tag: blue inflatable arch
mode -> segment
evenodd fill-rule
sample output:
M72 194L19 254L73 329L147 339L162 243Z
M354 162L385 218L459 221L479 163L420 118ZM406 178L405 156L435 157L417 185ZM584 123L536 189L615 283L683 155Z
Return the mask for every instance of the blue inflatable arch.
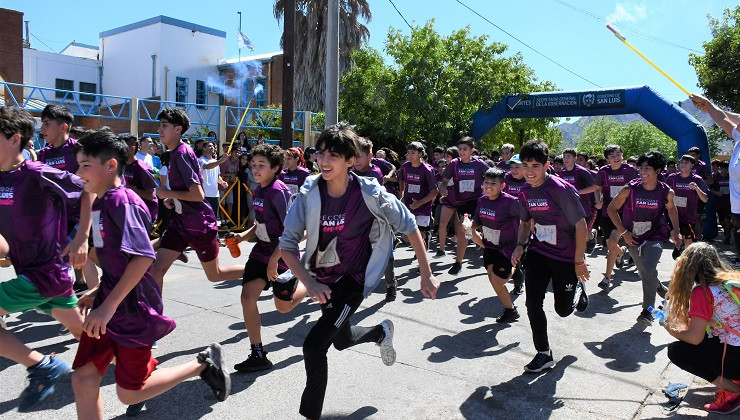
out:
M647 86L568 92L544 92L507 96L500 103L489 109L479 109L473 116L473 136L476 140L480 139L505 118L536 118L600 116L637 113L677 142L678 156L684 155L689 148L696 146L702 150L702 161L710 163L710 156L706 131L699 121L677 105L667 100ZM716 237L717 233L716 223L704 223L702 234L709 239ZM714 215L712 194L707 207L707 215Z

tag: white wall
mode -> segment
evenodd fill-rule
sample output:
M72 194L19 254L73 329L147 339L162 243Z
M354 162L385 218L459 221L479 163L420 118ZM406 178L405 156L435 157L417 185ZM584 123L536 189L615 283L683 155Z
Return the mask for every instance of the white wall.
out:
M93 49L78 45L70 44L65 49L60 52L60 54L77 57L87 58L89 59L98 60L99 50Z
M60 54L36 50L28 48L23 48L24 70L24 84L28 85L52 88L55 88L55 78L74 80L74 90L79 90L79 82L94 83L97 87L98 92L100 92L99 79L99 73L100 61Z
M143 98L151 97L152 63L151 55L155 54L159 56L161 47L161 23L147 26L101 38L100 43L100 56L103 66L103 93L109 95ZM157 95L161 90L157 85Z

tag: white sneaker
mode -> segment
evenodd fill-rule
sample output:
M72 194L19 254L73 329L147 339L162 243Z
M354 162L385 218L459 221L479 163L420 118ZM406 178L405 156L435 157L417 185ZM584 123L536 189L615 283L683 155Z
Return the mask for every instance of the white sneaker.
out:
M382 361L385 365L390 366L394 364L396 359L396 352L393 346L393 342L394 326L391 320L386 319L379 324L383 327L384 337L378 344Z

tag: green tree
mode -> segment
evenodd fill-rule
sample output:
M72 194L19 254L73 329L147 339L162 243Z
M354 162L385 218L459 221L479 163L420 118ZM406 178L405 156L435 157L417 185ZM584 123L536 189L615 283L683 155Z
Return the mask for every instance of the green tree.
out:
M700 87L705 91L706 95L716 103L730 108L734 110L740 110L740 4L733 9L726 8L721 19L717 19L709 16L709 25L713 38L709 41L703 43L704 55L690 54L689 63L695 68L698 78Z
M462 136L471 134L472 114L482 107L489 107L499 102L504 95L538 91L550 91L556 89L551 82L538 82L533 70L524 64L522 54L505 56L508 47L502 43L490 42L487 36L472 37L468 27L456 31L448 36L441 36L434 28L434 20L423 25L414 27L408 36L395 29L389 31L384 50L391 62L387 64L379 52L367 46L353 53L353 68L343 76L340 94L340 118L356 124L361 134L370 137L377 144L400 150L409 142L417 140L425 142L427 146L452 144ZM493 148L505 143L518 143L519 129L524 129L527 137L545 137L553 118L501 124L483 139L483 148Z
M296 109L318 112L324 110L325 90L325 76L328 0L296 0L295 40L294 101ZM368 28L360 22L360 18L366 23L370 21L372 16L367 0L339 0L339 75L350 69L351 53L368 40L370 34ZM276 0L273 7L274 16L280 22L284 16L285 0Z
M640 121L635 121L625 126L613 119L607 118L598 118L584 128L582 136L576 140L577 150L587 153L602 156L604 147L610 144L616 144L622 146L624 157L638 156L649 151L657 150L665 154L668 159L675 158L677 153L677 143L654 126Z

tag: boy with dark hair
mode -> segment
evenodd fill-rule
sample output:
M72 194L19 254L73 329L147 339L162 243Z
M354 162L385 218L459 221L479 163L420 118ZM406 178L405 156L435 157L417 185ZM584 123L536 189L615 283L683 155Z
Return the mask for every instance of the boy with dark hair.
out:
M125 135L120 137L127 144L128 150L128 155L123 173L126 188L130 189L143 200L150 214L152 220L156 220L158 216L158 202L155 196L155 191L157 185L151 172L147 168L136 156L138 149L138 140L135 136L129 135Z
M355 175L350 172L359 153L358 137L351 126L343 122L324 129L317 142L318 163L322 172L320 176L308 178L288 213L280 242L283 258L292 272L307 289L307 295L313 300L320 303L322 314L305 339L303 350L307 379L300 406L300 414L311 419L320 419L328 380L327 352L331 344L340 351L361 343L374 342L380 346L381 357L384 364L391 365L396 361L393 346L393 324L389 319L373 327L352 326L350 319L364 299L380 281L392 249L393 237L392 229L408 236L419 262L422 294L433 299L440 284L432 274L427 259L424 245L413 215L399 200L385 191L375 182ZM306 238L306 251L301 261L296 256L305 232Z
M558 174L562 179L574 186L580 197L580 201L585 213L585 219L587 222L589 242L595 242L596 236L596 231L590 230L593 212L593 208L591 198L592 194L599 189L599 185L595 185L593 175L587 166L582 166L577 163L578 154L576 150L572 148L566 148L563 152L562 156L563 160L563 167ZM586 160L589 155L585 154Z
M713 182L711 167L701 160L702 151L699 147L694 146L688 149L687 154L691 155L695 160L694 169L693 167L692 173L697 175L704 180L705 184L711 185ZM697 218L696 225L696 238L701 240L702 234L702 221L701 216ZM698 215L702 215L704 212L705 202L701 201L698 204L697 209Z
M655 306L656 291L663 297L668 289L658 280L657 265L662 254L662 245L669 237L668 226L665 219L666 209L674 229L669 234L675 244L680 244L678 213L674 204L674 193L668 185L659 181L658 177L665 166L665 157L657 150L640 156L637 161L640 177L631 181L621 188L608 207L608 213L614 225L629 247L630 255L635 262L642 283L643 295L642 310L636 322L646 325L652 325L652 314L646 309L650 306ZM622 208L622 216L618 213Z
M122 186L122 176L128 152L128 145L110 132L100 131L86 136L77 143L79 170L86 192L98 196L93 205L93 241L103 274L100 284L81 297L78 305L85 316L82 335L73 366L75 370L72 379L79 419L103 419L100 383L111 361L116 360L115 376L118 397L125 404L134 405L160 394L189 378L199 375L208 383L217 399L222 402L230 393L230 379L223 360L220 345L215 342L190 362L176 367L155 370L158 362L151 355L152 343L170 333L175 327L174 321L164 315L161 292L149 269L156 255L149 239L151 228L151 217L144 203L133 191Z
M473 241L484 249L483 258L484 266L487 272L489 281L504 307L503 313L496 319L496 323L510 323L519 318L519 314L506 288L505 284L513 274L514 270L511 261L512 254L517 243L517 233L521 212L521 207L518 198L501 191L504 186L504 171L499 168L491 168L484 173L483 191L484 195L479 199L472 225ZM482 231L482 238L478 232L479 227Z
M180 138L189 126L189 116L180 108L165 108L157 117L160 121L158 132L163 143L171 152L167 179L170 187L160 186L157 190L157 197L164 199L167 206L174 209L169 225L162 238L152 270L152 274L156 280L161 290L163 286L164 276L173 263L189 245L196 253L209 281L216 282L240 278L243 270L239 265L220 267L218 259L219 247L216 222L214 211L204 200L200 167L192 150Z
M631 166L623 162L622 148L618 145L608 145L603 151L608 164L600 168L597 174L595 184L601 188L603 200L601 215L601 227L604 238L606 238L608 251L607 253L606 270L603 277L598 286L603 289L609 291L611 279L615 263L619 269L623 266L623 258L626 248L619 248L620 235L609 216L607 209L611 201L627 183L639 176L636 170Z
M439 192L442 197L447 196L447 184L451 179L455 186L455 206L458 217L454 219L457 243L456 258L448 273L452 275L458 274L462 267L462 263L468 243L461 221L465 214L473 214L477 205L478 200L482 194L483 173L490 167L482 161L472 156L475 149L475 140L471 137L463 137L458 142L459 158L453 159L444 171Z
M509 167L509 171L505 174L503 191L516 197L526 183L522 170L522 163L518 153L508 160Z
M360 138L359 142L360 146L360 154L352 171L357 175L376 179L380 185L384 185L384 178L383 171L376 165L372 163L374 157L373 154L373 143L368 139L364 138Z
M564 160L562 155L558 155L552 159L552 166L551 173L558 176L564 165Z
M688 247L697 236L694 230L694 224L696 224L699 218L698 206L699 202L706 203L708 199L708 194L709 188L702 178L697 174L692 173L696 160L692 155L686 154L681 157L679 161L679 172L669 175L666 183L670 186L674 193L674 203L678 211L679 227L679 232L683 240L684 247ZM681 244L676 243L676 249L681 249Z
M505 172L509 171L510 167L510 162L509 164L510 159L514 156L515 148L513 144L506 143L501 146L501 160L495 165L500 168Z
M437 184L432 167L425 162L426 152L423 144L419 142L412 142L407 147L407 160L401 167L399 171L400 199L410 210L415 217L417 226L422 233L425 243L428 243L428 236L431 224L432 205L438 193Z
M439 160L444 158L445 148L440 146L435 146L433 150L433 162L431 162L432 166L436 168L436 164Z
M714 181L712 185L712 192L715 196L715 208L724 233L724 243L729 245L731 239L732 229L730 205L730 192L729 161L719 161L717 164L718 170L713 175Z
M33 117L27 112L16 108L0 107L0 199L0 233L3 245L0 254L9 257L15 269L16 278L0 283L0 316L36 309L49 314L63 324L78 340L82 332L82 318L76 308L77 299L73 290L74 279L70 262L65 256L69 252L66 210L80 201L80 195L88 195L82 191L82 180L68 172L53 168L42 163L24 160L21 150L26 143L35 134ZM15 335L0 324L0 355L27 367L29 384L20 396L18 411L27 412L45 400L54 390L55 384L71 371L69 364L52 356L46 356L25 346ZM83 245L87 248L87 231Z
M294 282L287 284L276 282L279 275L288 270L282 258L278 243L284 228L283 224L291 199L291 191L278 177L282 170L284 155L283 149L276 145L262 144L254 147L251 152L250 168L255 181L258 185L253 191L253 206L255 213L256 224L249 229L234 236L237 243L257 239L244 268L241 297L244 319L250 342L251 352L247 359L235 366L235 370L242 372L252 372L270 369L273 365L263 348L261 336L261 321L257 302L262 291L274 287L275 298L291 302ZM291 293L284 296L280 293L284 288Z
M540 140L530 140L521 149L519 154L527 183L518 196L522 208L518 237L518 243L511 257L512 266L516 266L528 247L525 259L526 307L531 326L535 348L538 352L530 363L523 368L528 372L539 372L555 365L547 334L547 321L543 305L548 286L552 282L555 310L559 316L566 317L575 310L584 311L588 304L588 299L582 284L590 278L585 259L587 228L584 211L578 193L572 185L558 177L548 174L548 147ZM530 240L532 220L536 229Z

